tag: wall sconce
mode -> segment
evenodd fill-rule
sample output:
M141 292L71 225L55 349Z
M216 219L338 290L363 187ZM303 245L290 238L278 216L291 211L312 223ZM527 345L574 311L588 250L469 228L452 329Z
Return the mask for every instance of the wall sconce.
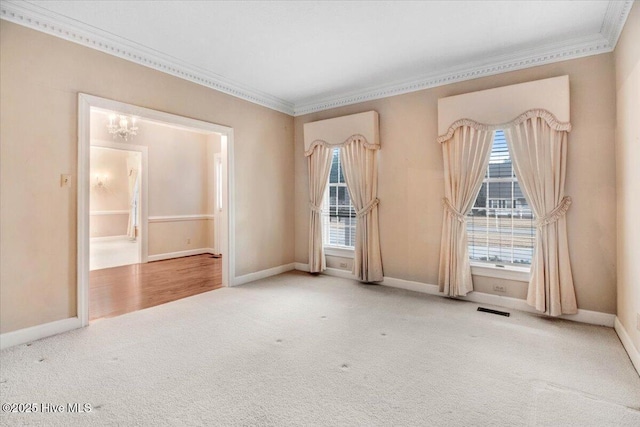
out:
M95 174L93 186L96 188L107 188L108 182L108 178L109 178L107 174L102 174L96 173L98 174Z
M108 132L114 137L118 136L126 141L127 141L130 136L132 138L138 134L137 133L138 128L136 125L137 119L134 117L129 117L125 115L121 115L111 114L109 117L109 123L107 126Z

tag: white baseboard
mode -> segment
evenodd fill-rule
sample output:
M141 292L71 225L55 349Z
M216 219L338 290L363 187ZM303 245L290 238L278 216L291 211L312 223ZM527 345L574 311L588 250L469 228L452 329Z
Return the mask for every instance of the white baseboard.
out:
M478 292L473 292L465 297L459 297L459 299L477 303L486 304L538 314L542 314L527 304L526 300L515 298L497 295ZM558 317L563 319L601 326L614 327L615 315L607 313L579 309L577 314L573 315L563 315ZM388 277L385 276L381 285L434 295L445 296L439 289L437 285ZM357 280L351 272L333 268L327 268L323 273L332 276ZM302 271L308 271L308 264L296 263L296 269Z
M298 262L294 263L295 267L295 270L306 272L309 272L310 270L309 266L308 264L300 263L296 263Z
M204 254L215 254L214 248L198 248L200 249L195 249L175 252L152 255L148 255L148 262L164 260L183 257L188 256Z
M81 320L77 317L73 317L22 329L6 333L0 335L0 350L14 346L30 342L76 329L81 327Z
M193 214L191 215L183 215L161 216L148 216L148 223L167 222L191 221L208 220L213 220L215 215L209 214Z
M92 242L101 242L112 241L123 240L127 240L130 238L126 235L118 235L116 236L111 236L91 237L90 240Z
M640 351L634 345L623 324L619 320L617 315L615 319L615 324L614 328L622 343L628 355L638 374L640 375Z
M526 300L522 299L498 295L479 292L472 292L464 297L458 297L458 299L482 304L487 304L536 314L545 315L527 304ZM615 315L607 313L578 309L578 313L573 315L565 315L557 316L560 318L577 322L610 327L614 326ZM440 292L437 285L408 281L400 279L385 277L382 285L405 289L436 295L445 296L445 294Z
M323 273L331 276L344 278L349 279L358 280L354 274L351 271L328 267Z
M385 276L383 282L380 283L381 285L413 291L427 294L434 295L444 296L444 294L439 292L437 285L428 284L420 282L406 280L388 277Z
M236 286L251 282L269 277L293 270L295 269L295 263L287 264L248 274L241 276L235 277L233 286Z

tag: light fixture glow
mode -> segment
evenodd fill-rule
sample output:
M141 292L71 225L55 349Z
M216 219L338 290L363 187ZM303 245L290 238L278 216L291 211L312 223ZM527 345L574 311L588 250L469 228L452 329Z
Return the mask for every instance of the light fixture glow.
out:
M126 141L130 138L132 138L137 135L138 127L136 126L137 118L133 117L129 117L125 115L121 115L111 114L109 117L109 123L107 126L108 131L114 138L117 136L125 140Z

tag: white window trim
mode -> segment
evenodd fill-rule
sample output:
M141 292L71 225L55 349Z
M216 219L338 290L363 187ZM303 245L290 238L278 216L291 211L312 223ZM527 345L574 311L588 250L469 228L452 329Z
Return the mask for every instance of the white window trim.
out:
M354 259L354 250L346 247L328 246L324 246L325 255L329 256L333 256L345 258L349 258Z
M471 264L471 271L472 275L496 278L524 282L529 282L530 276L530 267L523 267L491 263L476 262L472 261Z

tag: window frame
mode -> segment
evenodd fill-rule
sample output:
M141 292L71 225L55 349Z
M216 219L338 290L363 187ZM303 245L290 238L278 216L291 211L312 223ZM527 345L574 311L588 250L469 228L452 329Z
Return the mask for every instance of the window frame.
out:
M355 243L353 247L349 246L332 245L325 240L328 235L328 230L324 226L323 233L323 246L325 255L353 259L355 255ZM331 183L331 169L327 181L327 186L324 194L322 203L323 211L322 216L323 216L323 225L325 225L325 216L330 216L324 210L328 207L330 198L330 189L332 185L336 187L336 189L343 186L349 195L350 206L355 212L355 208L352 203L350 193L346 183ZM339 154L339 148L333 148L331 156L333 161L333 156L337 149ZM336 192L336 199L338 199L337 190ZM341 159L339 159L339 163L341 166ZM355 233L355 226L354 231Z
M475 276L480 276L510 280L528 282L531 274L531 264L527 264L501 263L493 261L485 261L474 259L469 256L469 260L471 268L471 274ZM485 171L485 177L483 177L483 184L486 182L492 183L507 182L512 182L512 191L510 201L511 216L516 208L513 206L514 194L513 188L515 183L518 182L515 173L512 168L513 177L486 177L487 171ZM483 208L488 213L492 209L503 209L501 208L486 206ZM499 129L492 133L492 139L495 139L495 132L505 130ZM507 151L510 161L512 161L510 152ZM491 163L487 164L487 170L489 170ZM494 142L492 140L492 151ZM488 196L487 198L487 204L489 203ZM474 208L476 203L474 199ZM535 234L534 236L534 245L535 243ZM477 194L476 199L480 196Z

